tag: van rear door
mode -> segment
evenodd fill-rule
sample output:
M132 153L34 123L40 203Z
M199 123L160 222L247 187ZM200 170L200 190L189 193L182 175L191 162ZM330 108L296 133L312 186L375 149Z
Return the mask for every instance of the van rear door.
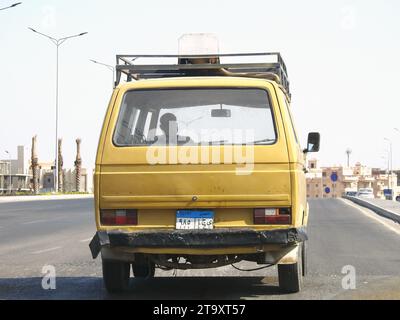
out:
M105 140L99 177L100 187L99 208L153 208L222 207L291 206L291 188L288 152L280 111L272 85L266 81L252 79L224 78L219 80L206 78L185 80L173 80L158 82L146 81L130 84L125 90L121 89L111 116Z

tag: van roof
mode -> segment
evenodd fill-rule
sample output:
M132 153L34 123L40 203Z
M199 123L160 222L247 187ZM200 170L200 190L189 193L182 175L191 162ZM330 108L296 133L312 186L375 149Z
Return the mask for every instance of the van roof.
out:
M289 97L290 96L289 83L286 66L280 54L275 51L270 53L250 53L228 54L187 55L116 55L116 73L117 71L116 85L120 84L122 76L125 76L127 83L134 80L168 78L203 77L216 77L220 76L225 77L244 77L271 80L281 85ZM221 59L237 58L238 59L249 58L262 57L265 62L225 63L221 63ZM175 63L139 64L137 60L147 60L160 60L175 59Z
M259 84L267 82L279 86L284 90L282 87L271 80L254 78L217 76L193 76L191 77L188 76L184 77L174 77L162 78L144 79L139 81L121 82L116 88L128 90L133 89L140 89L169 88L177 86L187 87L204 87L214 86L219 87L236 87L240 86L251 87L258 87Z

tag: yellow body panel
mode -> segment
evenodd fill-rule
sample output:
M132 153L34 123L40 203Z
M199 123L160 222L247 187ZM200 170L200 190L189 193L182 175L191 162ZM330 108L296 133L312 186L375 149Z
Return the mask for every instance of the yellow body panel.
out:
M101 134L97 153L94 180L96 220L97 230L106 230L121 229L127 232L150 229L175 229L175 214L177 209L196 208L212 208L215 213L214 228L250 228L256 230L267 230L282 229L305 226L307 222L308 214L304 168L304 156L292 125L285 95L275 82L261 79L226 77L188 77L153 80L145 80L122 84L115 89L109 104ZM260 88L268 91L277 131L277 142L272 145L254 145L254 168L249 175L236 175L239 164L227 164L199 163L195 164L164 164L150 165L146 159L147 146L118 147L113 144L112 138L123 96L128 90L171 88ZM292 207L292 226L264 225L253 225L253 209L258 207ZM100 225L99 208L104 209L138 209L138 226L108 227ZM170 253L181 252L199 254L199 249L136 249L136 252ZM233 248L209 249L216 253L243 252L258 252L259 248ZM215 148L219 148L222 155L229 146L204 146L197 149L206 148L210 155ZM166 147L168 152L184 152L184 146ZM197 197L197 201L192 201L193 196Z

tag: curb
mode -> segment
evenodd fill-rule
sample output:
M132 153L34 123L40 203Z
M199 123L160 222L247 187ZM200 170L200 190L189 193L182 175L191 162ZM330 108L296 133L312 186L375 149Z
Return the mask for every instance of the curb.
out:
M373 211L379 215L392 220L400 224L400 215L395 213L392 211L383 208L373 204L365 200L360 199L360 198L348 196L343 196L342 198L349 200L359 205L367 208Z
M35 196L14 196L0 197L0 204L5 203L27 202L32 201L38 201L59 200L65 200L84 199L88 199L93 198L93 194L85 194L81 195L60 195L40 196L41 195Z

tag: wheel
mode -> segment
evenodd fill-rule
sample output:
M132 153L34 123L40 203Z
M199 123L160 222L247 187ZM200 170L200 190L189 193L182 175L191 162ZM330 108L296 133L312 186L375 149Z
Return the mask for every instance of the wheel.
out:
M154 277L155 271L155 264L152 262L148 260L149 261L145 261L138 263L132 263L132 265L133 275L138 278L150 278Z
M305 277L307 275L308 271L308 267L307 250L307 243L308 242L304 241L302 243L302 276Z
M110 293L119 293L127 290L129 286L130 270L130 264L125 262L113 261L103 260L102 263L103 276L103 280L106 290Z
M284 264L278 265L278 272L279 286L282 291L286 293L295 293L300 291L301 289L303 274L302 268L303 262L302 255L303 257L302 250L302 245L299 245L298 250L298 262L293 264Z

